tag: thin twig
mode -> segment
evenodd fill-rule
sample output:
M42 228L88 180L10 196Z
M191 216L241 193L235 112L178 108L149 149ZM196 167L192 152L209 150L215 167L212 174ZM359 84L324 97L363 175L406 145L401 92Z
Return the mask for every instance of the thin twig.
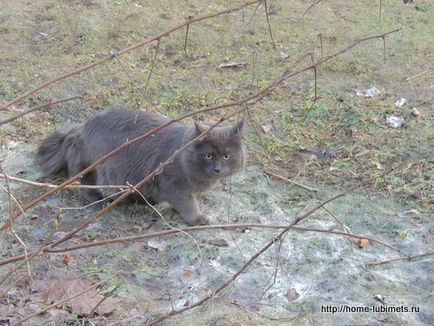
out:
M190 24L187 24L186 26L186 30L184 42L184 52L187 60L191 65L190 58L187 51L188 37L189 30ZM188 20L190 20L194 17L189 15Z
M269 171L265 171L265 175L266 174L277 178L291 183L308 191L316 192L320 191L319 190L315 188L309 187L293 180L287 178L277 174Z
M77 40L79 39L77 34L75 28L73 28L72 23L66 12L66 10L63 5L62 2L62 0L57 0L58 3L60 7L66 21L66 22L70 29L75 39Z
M268 9L267 0L264 0L264 9L266 17L266 19L268 27L269 34L272 41L273 45L275 48L277 47L274 39L270 23L269 18L269 14Z
M6 191L8 198L9 219L10 223L10 230L14 237L17 241L23 248L25 257L26 257L26 261L28 261L27 257L28 257L27 247L25 244L15 231L13 225L13 201L15 201L18 206L18 207L22 209L20 204L16 198L12 195L10 187L9 180L6 176L5 179L6 188L3 188L2 184L0 186ZM27 271L29 279L31 279L31 272L29 263L26 263ZM1 164L0 165L0 172L4 174L4 171Z
M319 4L322 0L318 0L312 4L306 9L301 18L305 18L303 17L314 7Z
M91 311L89 314L91 317L93 314L100 305L109 297L122 285L124 284L124 281L121 281L109 292L105 295L104 296L95 306Z
M247 114L250 122L253 127L254 131L260 142L267 159L270 164L271 162L271 160L268 149L267 148L258 130L257 125L250 113L250 110L247 110Z
M406 78L406 80L407 82L419 77L429 72L430 72L430 70L426 70L422 72L413 76Z
M87 185L75 184L71 184L63 188L66 189L128 189L128 186L124 185ZM7 178L11 181L19 182L21 183L39 187L51 188L55 188L59 186L58 185L46 183L42 183L28 180L14 177L0 173L0 178L4 179Z
M80 99L80 100L84 100L85 99L81 96L77 96L65 99L54 102L47 103L36 107L25 111L10 118L0 121L0 126L7 123L17 119L32 112L42 109L48 109L55 105L63 103L69 101Z
M259 2L250 18L247 24L247 25L251 25L250 24L252 21L255 16L256 18L256 13L259 7L261 6L262 2L263 1L259 1Z
M157 43L150 69L147 80L145 85L144 90L146 92L152 75L156 60L160 44L160 39L157 39Z
M132 83L137 91L139 91L142 96L151 106L153 108L161 114L163 114L162 113L155 104L155 103L152 102L146 94L139 86L137 82L131 75L122 63L117 55L115 57L116 60Z
M353 234L352 233L351 229L346 225L334 214L328 209L325 207L322 208L337 222L341 225L344 230L344 232Z
M46 245L52 238L57 231L60 223L60 213L58 213L53 223L53 225L48 235L44 240L39 246L37 250L33 252L23 261L12 269L8 271L8 272L0 281L0 286L11 276L9 275L15 274L17 270L19 270L24 264L28 264L29 261L35 257L42 253L43 249Z
M318 38L320 39L320 53L322 59L323 56L323 34L321 33L319 33L317 37Z
M129 185L133 188L134 192L138 193L146 203L152 209L157 213L164 223L169 229L176 230L184 234L193 241L198 250L199 253L200 261L203 261L203 258L202 251L199 244L195 238L187 232L183 231L182 229L171 226L166 220L160 211L153 205L152 205L142 193L139 189L132 185Z
M434 255L434 252L427 252L427 253L416 255L404 257L402 257L386 260L370 262L371 263L367 263L367 265L381 265L398 261L406 260L410 261L414 259L425 257L429 256Z

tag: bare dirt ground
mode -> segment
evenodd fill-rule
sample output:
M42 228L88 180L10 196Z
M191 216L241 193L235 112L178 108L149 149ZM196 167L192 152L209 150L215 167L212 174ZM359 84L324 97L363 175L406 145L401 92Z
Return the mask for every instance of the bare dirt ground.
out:
M142 47L111 59L91 69L52 84L9 106L4 104L50 79L88 64L173 27L191 17L198 17L243 5L242 1L165 1L43 0L31 2L2 0L0 10L0 117L2 121L39 105L78 96L83 97L31 113L0 126L0 164L10 183L0 178L0 222L3 227L13 213L47 191L47 188L18 182L11 178L58 184L65 179L44 179L33 163L35 149L42 138L66 122L81 122L100 110L111 107L152 110L172 118L201 109L249 97L279 79L286 72L298 71L335 53L362 38L401 29L383 38L368 40L318 66L316 88L312 69L287 79L258 101L248 106L245 140L250 157L245 171L225 181L203 199L202 205L212 225L234 225L229 229L207 229L148 237L144 235L185 227L178 216L164 203L154 209L136 204L119 204L59 247L62 252L42 252L25 263L7 263L9 258L32 252L59 239L101 209L97 205L85 206L76 189L61 190L29 209L0 234L0 325L12 325L62 299L83 292L77 299L69 298L24 323L30 325L145 325L173 313L161 324L192 325L308 324L335 325L361 324L434 325L433 273L434 199L433 119L434 5L430 0L385 2L359 1L267 1L269 26L263 2L189 25L187 39L185 27ZM365 187L360 187L320 208L288 233L255 259L252 264L222 291L212 295L301 212L367 181ZM219 118L241 107L230 107L187 119L184 123ZM95 246L96 241L134 236L144 237ZM367 98L363 92L374 87L380 92ZM210 294L212 298L195 308L187 309ZM362 239L331 232L362 235ZM77 245L90 247L74 250L65 250ZM288 178L297 184L274 176L269 172ZM427 254L413 259L388 260ZM394 129L393 120L404 123Z

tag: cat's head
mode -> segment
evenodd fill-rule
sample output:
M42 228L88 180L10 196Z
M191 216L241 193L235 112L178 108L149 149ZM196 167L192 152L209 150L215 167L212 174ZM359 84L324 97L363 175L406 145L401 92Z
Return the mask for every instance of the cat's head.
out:
M189 174L194 174L193 177L202 178L224 178L241 171L245 164L246 158L245 150L241 138L244 120L241 120L235 124L228 126L217 126L206 135L202 140L191 146L187 152L184 161L188 166L183 167L188 169ZM196 123L191 132L192 138L196 137L209 128L213 124L209 123Z

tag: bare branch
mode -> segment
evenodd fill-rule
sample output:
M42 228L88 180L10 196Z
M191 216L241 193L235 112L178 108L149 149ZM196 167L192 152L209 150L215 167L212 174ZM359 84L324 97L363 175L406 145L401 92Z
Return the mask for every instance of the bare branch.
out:
M151 66L148 76L145 86L144 90L146 93L147 87L148 89L149 82L151 78L155 64L159 48L160 44L160 39L157 39L157 43L156 48L154 54L154 55Z
M0 121L0 126L7 123L17 119L32 112L42 109L46 109L50 108L55 105L74 100L81 99L79 100L83 100L85 99L81 96L77 96L65 99L54 102L47 103L28 110L14 116L10 118Z
M272 172L266 171L265 170L265 174L272 176L277 178L291 183L308 191L316 192L320 191L318 189L309 187L300 183L287 178Z
M306 9L301 18L305 18L303 17L314 7L319 4L322 0L318 0L312 4Z
M268 27L269 34L272 41L274 47L276 48L276 44L274 39L271 27L269 19L269 14L268 9L267 0L264 0L264 7L266 18L267 23Z
M386 260L371 262L367 264L371 266L376 265L381 265L398 261L406 260L411 261L415 259L429 256L434 255L434 252L429 252L421 254L412 256L402 257Z
M75 184L71 184L67 186L63 189L128 189L128 186L124 185L87 185ZM3 173L1 175L0 173L0 178L4 179L7 178L11 181L19 182L21 183L39 187L54 188L58 187L58 185L53 184L36 182L28 180L10 176Z

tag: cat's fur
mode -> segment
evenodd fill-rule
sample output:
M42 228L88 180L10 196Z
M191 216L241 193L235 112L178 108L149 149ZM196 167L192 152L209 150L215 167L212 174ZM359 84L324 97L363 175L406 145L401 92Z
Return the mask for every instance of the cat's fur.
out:
M246 157L240 134L244 122L240 120L237 124L230 126L219 126L214 129L202 140L186 149L156 177L138 189L150 202L156 203L164 201L169 203L189 225L205 224L209 222L200 212L196 196L211 189L219 179L229 176L240 171L244 166ZM36 161L46 175L55 174L66 168L70 177L75 175L109 152L128 141L149 131L169 121L161 116L149 112L126 110L107 110L96 115L82 125L69 125L49 135L40 145L37 151ZM81 184L114 185L137 184L182 146L207 128L207 124L196 124L190 127L180 123L174 123L147 138L123 150L95 168L95 170L82 177ZM102 197L100 192L86 190L86 197L90 200L96 200Z

